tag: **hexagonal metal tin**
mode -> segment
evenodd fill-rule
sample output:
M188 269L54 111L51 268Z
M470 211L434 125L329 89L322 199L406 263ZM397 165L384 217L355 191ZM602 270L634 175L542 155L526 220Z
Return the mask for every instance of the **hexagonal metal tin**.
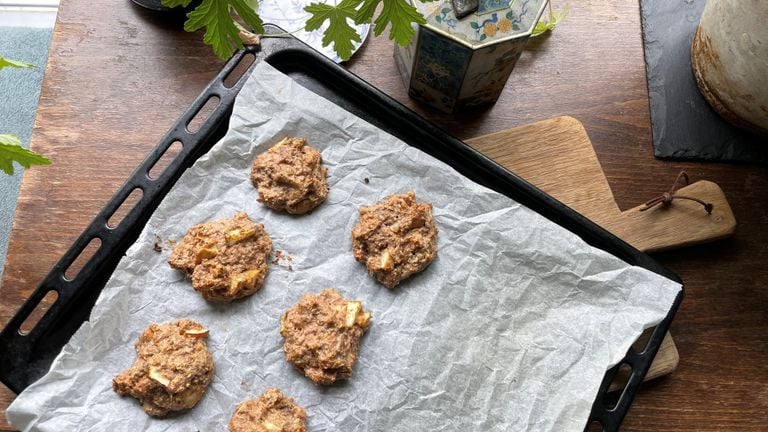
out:
M480 0L478 11L458 20L453 11L450 0L440 0L429 3L422 3L417 0L410 0L424 16L427 21L425 25L415 27L416 33L410 44L404 47L397 45L395 49L396 62L410 97L449 113L492 104L498 99L516 63L545 8L548 0Z

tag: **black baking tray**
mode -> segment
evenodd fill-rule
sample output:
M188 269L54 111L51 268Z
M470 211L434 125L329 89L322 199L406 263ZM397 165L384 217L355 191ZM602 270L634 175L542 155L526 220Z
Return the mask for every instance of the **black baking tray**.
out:
M0 380L17 394L47 372L53 359L88 316L93 305L119 261L135 241L153 212L184 171L211 148L226 132L236 96L257 63L265 61L305 87L411 145L452 166L464 176L513 199L578 235L592 246L605 250L630 264L640 266L678 282L679 278L647 256L434 125L359 78L292 37L264 37L260 47L250 47L235 54L99 213L0 333ZM588 425L598 421L606 431L617 430L657 352L683 297L682 290L665 319L654 329L645 348L638 352L631 348L621 363L607 372L593 406ZM26 333L20 331L20 326L50 290L57 291L58 297L32 330ZM142 197L115 228L110 228L106 223L136 187L142 190ZM100 239L101 245L73 279L66 279L65 272L94 238ZM182 149L158 178L150 179L148 172L173 143L182 142ZM189 132L188 125L212 97L220 102L195 133ZM608 389L622 364L628 365L632 371L623 389L609 394ZM226 86L251 58L253 62L233 85ZM285 34L278 27L267 26L268 34Z

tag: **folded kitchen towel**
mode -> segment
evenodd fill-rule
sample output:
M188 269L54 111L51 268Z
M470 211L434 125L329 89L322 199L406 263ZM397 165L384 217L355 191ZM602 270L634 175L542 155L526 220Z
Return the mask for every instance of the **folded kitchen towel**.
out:
M47 59L52 32L50 28L0 27L0 56L11 59L18 60L35 65L33 69L6 68L0 71L0 134L10 134L18 136L25 147L28 147L40 94L40 90ZM4 269L9 238L23 171L19 165L15 164L15 175L9 176L0 172L0 282Z

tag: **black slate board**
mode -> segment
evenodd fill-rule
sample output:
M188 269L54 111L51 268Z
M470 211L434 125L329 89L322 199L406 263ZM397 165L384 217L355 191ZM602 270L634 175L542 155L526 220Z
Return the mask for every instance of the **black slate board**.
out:
M652 124L654 152L655 156L660 158L739 162L768 163L768 139L741 130L729 124L714 111L699 91L691 67L690 51L692 39L707 0L641 0L642 27Z

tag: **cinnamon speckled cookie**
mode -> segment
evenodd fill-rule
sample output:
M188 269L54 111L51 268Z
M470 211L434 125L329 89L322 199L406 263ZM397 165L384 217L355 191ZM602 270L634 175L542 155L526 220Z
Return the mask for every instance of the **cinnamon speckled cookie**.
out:
M384 201L359 210L360 220L352 232L354 258L365 265L369 273L377 280L388 288L393 288L412 275L425 269L435 259L437 252L437 228L433 217L431 203L417 203L414 191L406 194L389 196Z
M238 406L230 421L228 429L229 432L306 432L306 411L294 403L293 399L284 395L279 389L271 388L256 399L245 401Z
M183 271L191 279L193 288L207 300L218 301L230 301L253 294L260 289L268 271L267 261L272 247L272 241L262 225L252 222L246 213L238 212L233 218L218 220L198 225L192 227L174 249L168 262L171 267Z
M361 338L370 325L371 314L363 310L362 304L358 301L345 300L335 289L325 289L319 295L307 294L295 305L285 312L281 319L280 333L285 338L284 351L287 360L299 369L313 382L321 384L331 384L338 380L351 377L353 365L356 359Z
M250 177L259 194L258 200L273 209L283 211L292 214L304 214L312 210L325 201L328 195L327 170L322 164L321 154L315 149L308 145L306 139L286 137L271 148L257 157L252 166Z
M162 417L171 412L189 409L196 405L212 380L214 369L213 359L204 342L209 332L202 325L190 320L184 319L164 324L151 324L138 339L135 345L137 356L132 366L115 377L113 381L113 390L120 395L129 395L139 400L145 412L151 416Z

